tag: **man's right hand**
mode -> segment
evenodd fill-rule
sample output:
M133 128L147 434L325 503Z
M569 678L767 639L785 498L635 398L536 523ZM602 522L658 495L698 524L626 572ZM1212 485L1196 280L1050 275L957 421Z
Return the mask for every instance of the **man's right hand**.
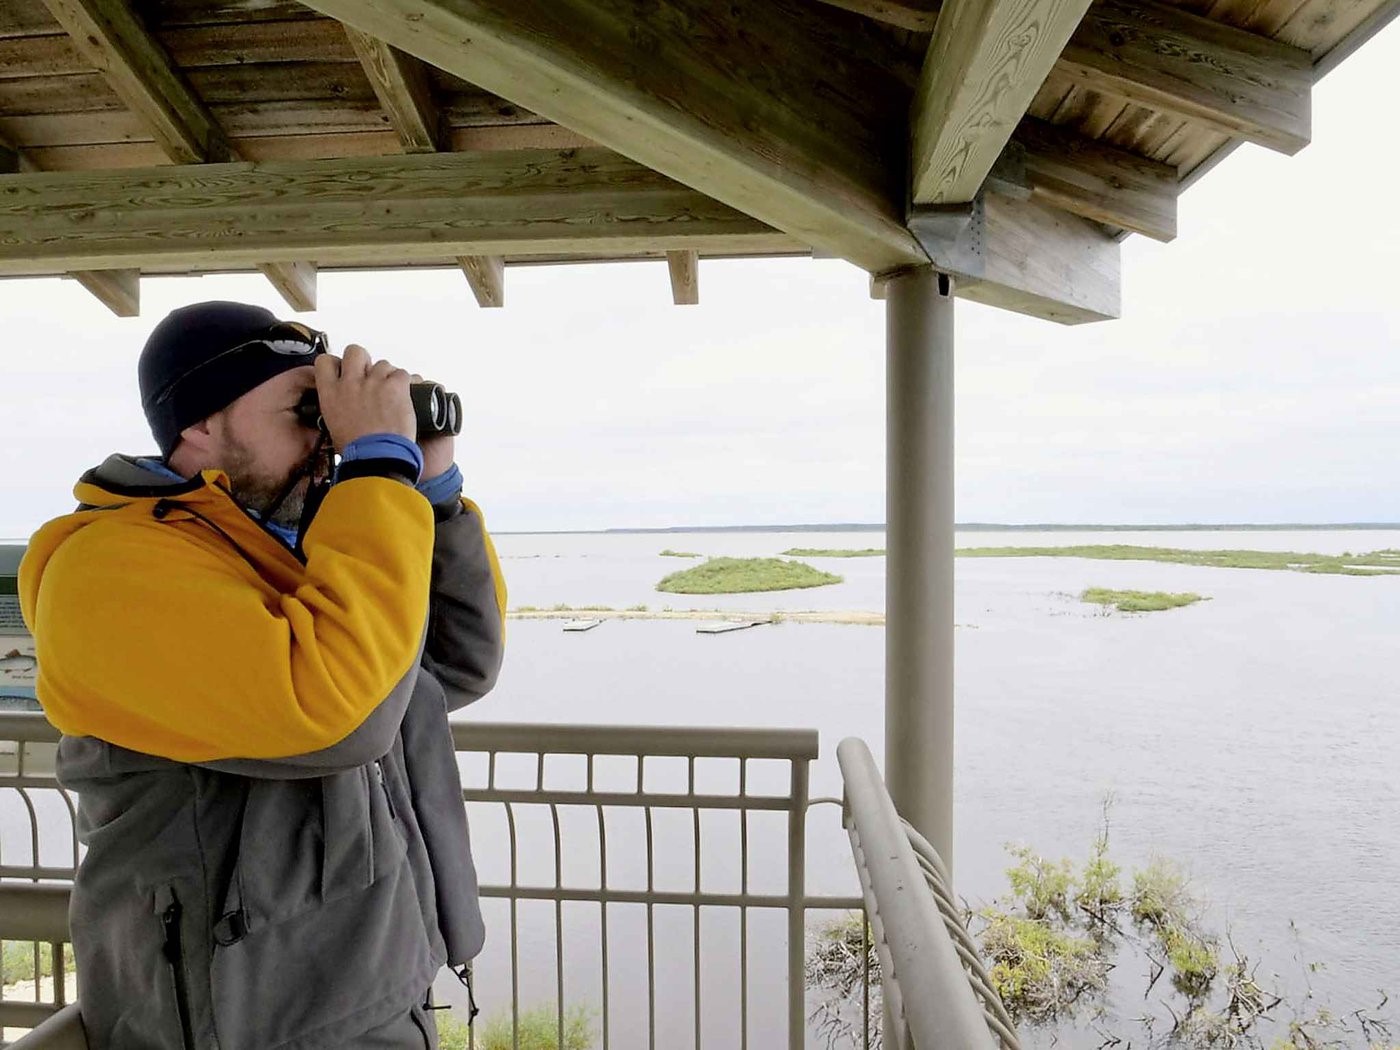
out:
M372 364L368 351L358 345L352 344L346 347L343 358L328 354L318 356L314 362L317 391L322 417L336 447L342 449L361 436L379 433L393 433L416 440L416 418L409 395L410 374L384 360Z

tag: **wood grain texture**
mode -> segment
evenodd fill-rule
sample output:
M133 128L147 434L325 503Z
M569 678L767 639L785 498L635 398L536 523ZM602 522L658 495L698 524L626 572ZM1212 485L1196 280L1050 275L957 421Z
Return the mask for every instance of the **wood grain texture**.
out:
M1087 88L1116 96L1156 111L1191 119L1212 128L1290 154L1309 142L1312 63L1308 52L1149 0L1103 0L1091 7L1061 56L1056 68Z
M933 33L939 10L938 0L821 0L821 2L847 10L884 23L919 33Z
M547 153L429 154L350 160L167 167L124 172L0 175L0 276L161 265L213 268L314 260L320 266L382 264L383 260L446 259L466 255L584 255L693 249L715 253L756 254L803 251L805 246L751 218L615 154L599 149Z
M317 268L313 262L290 262L260 263L257 269L264 274L294 312L308 312L316 310L317 286Z
M417 59L349 26L344 26L344 31L391 125L399 136L406 153L434 152L441 147L440 118L423 64Z
M902 57L874 23L842 11L792 0L660 0L640 6L630 0L480 0L469 5L442 0L312 0L310 6L783 230L806 244L824 246L870 270L922 262L922 255L902 222L905 121L910 87Z
M671 251L666 253L666 257L673 301L674 305L698 305L699 301L698 266L699 262L698 252L692 251Z
M193 93L156 40L148 32L124 0L45 0L51 14L66 30L84 56L106 77L115 94L150 126L154 139L177 164L227 160L232 156L229 143L201 100Z
M1118 318L1121 313L1120 244L1087 221L1035 201L1021 202L989 194L986 199L987 263L974 282L958 282L957 293L960 297L1066 324L1079 324Z
M1113 227L1134 231L1161 241L1173 240L1177 231L1177 170L1169 165L1145 159L1127 151L1108 146L1043 121L1027 118L1018 128L1012 141L1024 149L1024 163L1031 186L1033 199Z
M275 62L342 62L356 61L342 28L331 19L317 18L309 20L250 23L246 25L181 27L156 33L156 39L173 64L183 69L208 68ZM0 78L10 79L31 76L70 75L94 71L94 65L69 35L57 33L52 35L0 38Z
M912 112L912 199L917 203L966 202L973 198L1043 83L1088 6L1090 0L948 0L944 3L924 65Z
M458 262L462 269L471 290L479 306L483 308L500 308L504 306L504 262L501 256L478 256L459 256Z
M72 274L74 279L119 317L134 317L140 314L140 270L134 269L79 271Z

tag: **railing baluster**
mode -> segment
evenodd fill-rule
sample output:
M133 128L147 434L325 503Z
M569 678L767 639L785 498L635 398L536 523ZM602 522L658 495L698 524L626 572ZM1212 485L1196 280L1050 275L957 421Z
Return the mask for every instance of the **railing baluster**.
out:
M802 1050L805 1043L805 835L809 768L806 759L792 759L791 764L791 808L789 813L788 874L788 1016L790 1050Z
M746 905L740 907L740 968L741 1050L747 1050L749 1021L748 1003L748 909ZM749 888L748 808L740 808L740 838L741 896L747 897ZM747 758L741 758L739 772L739 797L741 801L747 797Z

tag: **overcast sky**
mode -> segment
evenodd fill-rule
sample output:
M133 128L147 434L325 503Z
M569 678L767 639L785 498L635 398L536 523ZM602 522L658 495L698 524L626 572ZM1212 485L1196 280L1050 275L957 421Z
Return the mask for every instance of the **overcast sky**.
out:
M1316 87L1313 97L1313 143L1293 159L1246 145L1182 198L1178 240L1165 246L1134 236L1124 244L1123 320L1069 329L963 302L958 305L957 515L960 521L1085 522L1400 521L1400 200L1388 180L1400 167L1400 143L1378 120L1400 93L1400 25L1393 25ZM328 331L337 349L352 340L461 391L468 416L459 456L469 489L499 530L884 520L883 305L868 299L866 275L838 261L765 260L702 264L700 307L671 307L664 263L512 269L504 310L479 310L458 272L320 275L319 312L302 318ZM70 510L75 477L111 451L146 452L153 446L139 408L134 365L148 330L172 307L204 299L236 297L290 315L265 280L249 276L145 280L141 318L118 320L71 280L0 281L0 310L6 323L0 536L25 536L46 518Z

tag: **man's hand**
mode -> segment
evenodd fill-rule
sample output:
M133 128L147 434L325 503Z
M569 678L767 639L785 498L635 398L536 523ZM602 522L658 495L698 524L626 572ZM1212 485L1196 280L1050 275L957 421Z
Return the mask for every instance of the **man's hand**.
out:
M343 449L359 437L377 433L396 433L414 441L416 437L416 420L409 393L410 374L384 360L372 364L368 353L361 345L348 345L342 359L329 354L318 356L314 362L317 391L322 417L337 448Z
M425 481L434 478L447 471L455 460L455 436L448 434L444 434L422 439L419 443L424 456L424 467L422 477ZM411 382L418 383L424 381L422 376L416 373L411 376Z

